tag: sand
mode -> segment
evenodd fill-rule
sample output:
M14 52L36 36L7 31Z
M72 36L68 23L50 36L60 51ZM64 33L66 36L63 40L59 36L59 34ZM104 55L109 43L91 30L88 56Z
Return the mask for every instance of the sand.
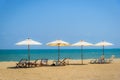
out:
M85 65L79 65L78 63L82 62L79 60L72 60L68 61L73 65L61 66L46 66L31 68L14 68L14 67L16 64L16 62L0 62L0 80L120 80L120 59L115 59L113 63L111 64L89 64L89 60L84 60ZM51 62L50 60L49 64Z

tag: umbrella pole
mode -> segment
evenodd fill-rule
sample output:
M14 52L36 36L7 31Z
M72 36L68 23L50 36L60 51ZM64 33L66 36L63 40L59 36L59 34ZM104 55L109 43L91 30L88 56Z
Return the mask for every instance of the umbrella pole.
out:
M103 57L104 55L104 44L103 46Z
M83 46L81 46L81 64L83 64Z
M30 45L28 45L28 62L30 62Z
M60 46L58 46L58 62L60 58Z

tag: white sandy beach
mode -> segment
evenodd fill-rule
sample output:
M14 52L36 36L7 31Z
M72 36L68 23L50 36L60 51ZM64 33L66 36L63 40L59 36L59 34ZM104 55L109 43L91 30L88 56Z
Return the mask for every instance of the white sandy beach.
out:
M81 63L81 61L79 60L71 60L70 63L74 63L74 65L58 66L46 66L31 68L14 68L14 67L16 64L16 62L0 62L0 80L120 80L120 59L115 59L113 63L111 64L88 64L89 60L84 60L84 63L87 65L77 65L77 63ZM49 64L51 62L50 60Z

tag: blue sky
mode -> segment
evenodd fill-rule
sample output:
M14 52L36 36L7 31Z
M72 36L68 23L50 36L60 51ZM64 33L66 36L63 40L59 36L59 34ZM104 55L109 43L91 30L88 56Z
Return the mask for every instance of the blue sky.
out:
M111 42L115 45L111 47L114 48L119 48L120 46L120 39L119 35L120 29L120 0L0 0L0 49L10 49L27 48L25 47L16 46L15 43L25 39L29 37L37 41L39 41L44 44L41 46L34 46L31 48L52 48L44 45L46 43L57 39L61 39L68 42L73 43L80 41L81 39L92 43L96 43L101 41L104 40L110 42ZM72 47L68 47L66 48L70 48Z

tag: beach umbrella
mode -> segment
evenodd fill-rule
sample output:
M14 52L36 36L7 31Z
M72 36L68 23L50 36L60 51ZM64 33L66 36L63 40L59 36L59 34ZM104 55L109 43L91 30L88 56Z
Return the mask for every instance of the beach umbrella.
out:
M60 58L60 46L69 46L70 44L69 43L62 40L57 40L50 42L45 45L52 46L58 46L58 62Z
M78 42L71 45L74 46L80 46L81 48L81 62L83 65L83 46L90 46L94 45L83 40L81 40Z
M31 40L33 39L28 38L28 39L21 41L17 43L16 44L16 45L23 46L23 45L28 46L28 60L30 63L30 45L41 45L41 43L37 41Z
M102 46L103 48L103 57L104 55L104 47L107 46L112 46L113 44L109 42L103 41L100 42L95 44L95 46Z

